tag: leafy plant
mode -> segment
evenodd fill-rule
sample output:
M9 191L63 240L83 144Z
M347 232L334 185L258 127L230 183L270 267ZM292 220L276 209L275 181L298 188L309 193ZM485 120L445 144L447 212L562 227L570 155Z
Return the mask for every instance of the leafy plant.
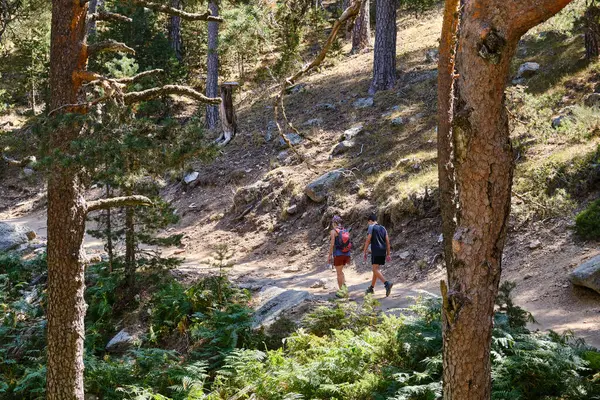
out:
M589 204L587 208L576 216L575 223L576 223L575 228L578 235L585 239L600 239L600 199Z

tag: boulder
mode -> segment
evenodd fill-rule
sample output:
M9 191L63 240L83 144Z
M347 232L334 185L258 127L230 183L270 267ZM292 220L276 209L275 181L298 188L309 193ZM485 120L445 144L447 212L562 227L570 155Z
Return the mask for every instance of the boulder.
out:
M364 125L360 124L355 126L344 131L342 135L342 141L345 140L349 140L353 139L359 134L363 131L363 126Z
M130 334L124 329L123 329L115 335L107 344L105 350L111 353L122 353L126 351L132 347L136 343L136 338Z
M353 107L356 108L364 108L371 107L375 104L374 103L373 97L370 97L366 98L360 98L353 103Z
M596 291L596 292L600 293L600 254L582 264L575 269L569 276L570 280L574 285L586 287Z
M345 153L349 150L353 148L355 145L355 141L353 140L344 140L333 147L331 154L335 156L335 155L339 155Z
M588 107L596 107L600 106L600 93L591 93L585 97L584 104Z
M310 294L308 291L292 290L288 290L275 286L266 286L258 294L256 311L254 315L253 327L256 329L262 327L268 327L283 313L287 312L310 298Z
M0 222L0 251L6 251L15 249L19 247L20 245L28 242L28 237L35 238L35 232L25 226L19 226L3 222Z
M345 169L337 169L328 172L307 185L305 189L305 193L309 198L315 202L319 203L325 201L329 194L330 189L334 187L344 176Z
M291 133L286 133L285 136L290 142L293 146L300 144L303 140L303 138L299 135L293 132L289 132ZM279 146L282 147L287 147L287 143L286 142L283 138L279 137Z
M539 70L541 66L537 63L533 62L526 62L521 65L518 70L517 77L520 78L529 78L536 74Z
M240 210L244 208L249 204L259 200L263 198L265 194L269 191L270 187L270 183L267 181L260 180L251 185L239 188L234 195L233 202L235 210Z

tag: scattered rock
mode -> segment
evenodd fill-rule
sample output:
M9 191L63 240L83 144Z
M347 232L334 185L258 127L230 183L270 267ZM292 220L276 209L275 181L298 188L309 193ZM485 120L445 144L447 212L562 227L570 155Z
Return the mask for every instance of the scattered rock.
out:
M32 230L25 226L18 226L10 224L4 222L0 222L0 252L5 251L12 250L18 248L20 245L28 242L28 237L36 234Z
M584 104L588 107L595 107L600 106L600 93L591 93L585 97Z
M309 198L315 202L319 203L325 201L329 194L330 189L344 177L345 169L337 169L326 173L307 185L305 189L305 193Z
M327 110L336 110L336 106L334 104L328 103L320 103L315 106L316 109Z
M197 180L200 174L196 171L194 171L184 176L184 182L185 184L189 184Z
M125 329L123 329L115 335L108 343L105 348L107 352L116 353L122 353L129 349L135 344L136 338L128 333Z
M541 66L537 63L533 62L526 62L521 65L518 70L517 77L518 78L529 78L536 74L539 70Z
M363 125L359 124L344 131L342 135L342 141L345 140L349 140L353 139L359 134L363 131Z
M528 274L524 276L523 279L524 280L528 280L532 278L533 276L529 274Z
M364 108L371 107L375 104L374 103L373 97L370 97L366 98L360 98L353 103L353 107L356 108Z
M258 297L258 303L256 311L254 315L254 320L253 327L256 329L262 327L268 327L276 320L279 315L290 310L299 305L306 300L310 298L310 293L306 291L291 290L287 290L274 286L267 286L260 291Z
M401 260L408 260L406 259L410 258L411 254L409 251L405 251L403 252L399 255L399 256Z
M295 215L298 211L298 206L295 204L293 204L286 209L286 213L289 215Z
M319 279L310 286L310 288L314 289L321 288L326 288L327 286L327 280L325 279Z
M355 145L355 141L353 140L344 140L333 147L331 154L335 156L335 155L339 155L345 153L349 150L353 148Z
M563 122L566 118L567 117L562 115L552 119L552 123L551 124L552 128L556 129L562 126Z
M400 126L404 125L408 122L405 118L401 117L396 117L391 120L392 125Z
M33 176L35 172L32 168L26 167L22 170L24 176L27 177Z
M534 250L540 248L542 244L540 240L535 240L531 242L530 242L528 246L529 249Z
M431 49L426 52L426 61L430 63L437 63L439 58L439 50L437 49Z
M312 118L314 119L310 119L304 123L304 125L309 126L321 125L323 121L322 118Z
M286 92L289 94L293 94L301 92L306 90L307 84L303 83L299 83L297 84L292 86L286 89Z
M289 156L289 152L286 150L282 150L284 151L279 152L277 156L277 160L281 162L284 162Z
M285 136L290 142L293 146L300 144L303 140L303 138L299 135L294 132L289 132L291 133L286 133ZM279 137L279 146L282 147L287 147L287 143L286 142L283 138Z
M291 265L283 269L283 272L286 273L296 273L300 271L300 268L297 266Z
M268 142L272 141L274 136L274 132L278 131L277 130L277 126L275 121L269 121L267 125L266 131L264 137L265 141Z
M596 292L600 293L600 256L596 256L577 267L569 276L570 280L574 285L586 287L596 291Z
M267 181L260 180L251 185L239 188L234 195L233 202L235 210L240 210L244 208L249 204L262 199L265 194L269 191L270 187L270 183Z

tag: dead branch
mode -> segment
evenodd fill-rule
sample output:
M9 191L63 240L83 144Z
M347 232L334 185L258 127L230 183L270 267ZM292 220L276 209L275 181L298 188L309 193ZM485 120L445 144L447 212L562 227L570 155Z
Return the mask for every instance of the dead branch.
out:
M20 167L24 167L28 165L36 162L37 160L35 156L29 156L19 160L13 159L5 155L2 155L2 159L10 166Z
M135 49L128 47L125 43L118 42L112 39L108 39L110 40L103 41L89 45L88 48L88 57L92 57L97 54L104 52L121 52L131 54L135 54Z
M212 104L220 104L222 98L209 98L193 89L187 86L171 85L164 85L166 86L148 89L143 91L126 93L123 97L125 104L131 104L141 102L167 95L178 95L187 97L203 103Z
M150 70L142 72L131 77L122 78L116 79L114 79L114 82L119 83L125 84L129 84L151 75L159 74L164 72L164 70L160 69L152 69L154 70Z
M514 191L512 191L512 194L521 200L526 203L530 203L536 206L545 210L549 210L550 209L546 206L540 203L533 200L534 199L526 198L525 196L518 193Z
M185 20L192 21L202 21L219 22L223 22L223 19L220 17L212 16L211 10L208 10L204 13L199 14L195 13L189 13L179 9L164 5L145 1L146 0L133 0L134 4L156 11L168 14L173 16L177 16Z
M110 208L121 207L144 206L150 206L153 204L151 200L145 196L137 195L131 195L133 196L116 197L114 198L102 199L88 202L87 213L98 210L102 210Z
M128 23L132 22L132 19L128 17L121 14L105 11L99 11L89 16L89 22L102 21L109 21L128 22Z

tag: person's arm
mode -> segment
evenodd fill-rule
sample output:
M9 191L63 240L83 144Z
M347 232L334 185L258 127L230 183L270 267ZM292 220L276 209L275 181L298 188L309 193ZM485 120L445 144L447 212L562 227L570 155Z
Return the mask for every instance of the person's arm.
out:
M372 235L368 233L364 248L364 256L365 260L367 258L367 254L369 246L371 241Z
M331 230L330 233L330 244L328 254L328 264L331 264L332 260L331 259L333 253L335 241L335 234L334 230Z
M391 246L389 238L389 236L386 230L386 238L387 256L387 261L390 261L391 259Z

